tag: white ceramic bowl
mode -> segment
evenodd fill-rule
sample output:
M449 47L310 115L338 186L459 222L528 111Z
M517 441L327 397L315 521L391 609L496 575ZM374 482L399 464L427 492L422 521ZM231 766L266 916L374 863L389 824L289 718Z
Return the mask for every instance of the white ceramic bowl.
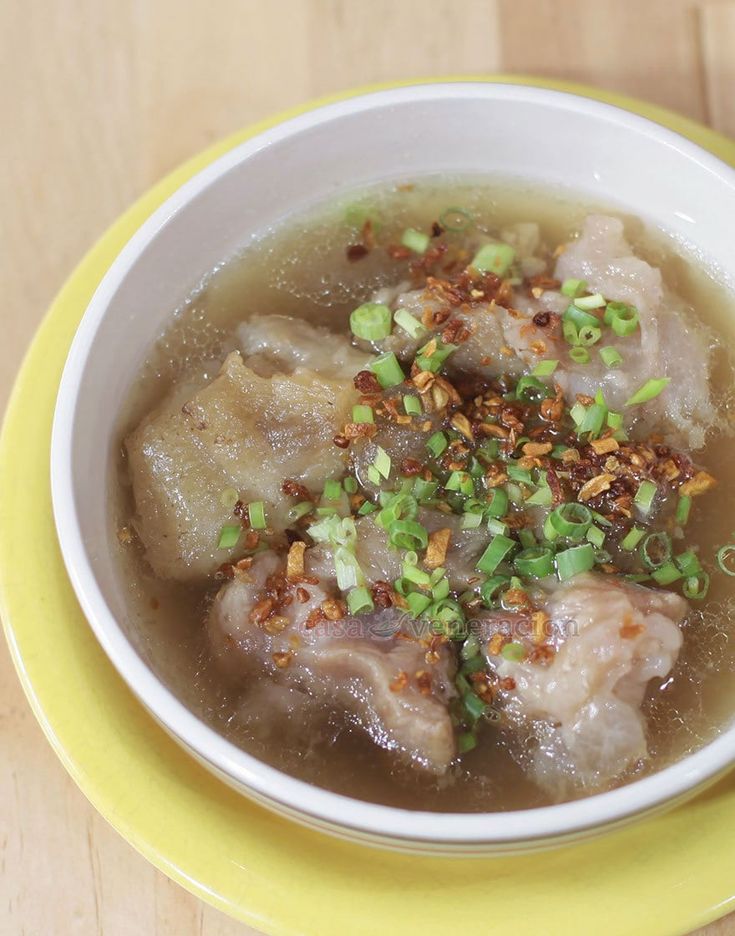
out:
M596 201L617 203L694 248L731 284L735 279L732 220L735 215L735 172L702 149L652 122L606 105L555 91L488 83L453 83L400 88L356 97L310 111L262 133L220 158L182 187L139 230L111 266L89 306L74 341L63 376L52 432L52 487L56 525L68 572L86 616L114 665L145 706L181 744L228 783L271 808L307 824L354 839L425 851L470 854L538 847L588 835L683 798L727 769L735 759L735 727L730 727L705 748L658 773L614 791L567 804L515 812L465 815L408 811L360 802L316 788L270 768L226 741L184 707L137 652L126 630L125 600L112 552L107 498L113 460L115 416L151 344L201 277L260 230L341 190L385 179L408 179L431 173L487 173L569 188Z

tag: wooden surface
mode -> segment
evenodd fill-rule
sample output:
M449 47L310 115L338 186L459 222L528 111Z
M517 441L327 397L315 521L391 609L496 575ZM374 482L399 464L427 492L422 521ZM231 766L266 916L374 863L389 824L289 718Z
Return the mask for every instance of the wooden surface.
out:
M371 81L449 73L511 71L568 78L635 95L677 110L735 136L735 0L256 0L0 0L0 273L3 333L0 343L0 409L4 404L21 356L48 303L80 256L122 209L164 173L212 141L274 111L324 93ZM3 644L0 654L0 933L34 936L150 936L245 936L254 932L200 903L152 868L95 814L57 762L27 707ZM735 916L708 928L709 934L735 933Z

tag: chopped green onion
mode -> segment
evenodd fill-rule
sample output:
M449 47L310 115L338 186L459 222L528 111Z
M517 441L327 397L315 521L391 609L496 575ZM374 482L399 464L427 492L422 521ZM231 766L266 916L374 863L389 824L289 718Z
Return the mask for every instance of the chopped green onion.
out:
M386 530L390 530L396 520L415 519L418 511L418 506L416 498L407 493L399 493L389 497L385 505L380 511L375 521Z
M602 333L601 329L597 326L586 325L588 326L582 326L579 330L579 338L580 344L584 347L590 347L600 340Z
M508 531L508 525L496 518L489 517L487 523L487 528L490 533L494 534L505 535Z
M426 588L430 586L430 575L426 572L415 565L405 562L403 563L403 577L409 582L418 585L419 587Z
M594 315L589 312L585 311L577 305L578 300L569 305L563 314L562 319L563 322L571 322L577 330L585 326L595 327L599 327L599 319Z
M477 696L475 692L471 691L462 696L462 701L466 712L473 723L483 716L488 706Z
M422 405L419 397L412 395L403 395L403 402L405 413L410 416L422 414Z
M509 478L517 482L529 485L533 483L531 472L529 469L521 468L517 464L509 463L506 469Z
M539 362L531 373L531 376L538 377L547 377L552 375L560 362L557 360L547 359Z
M480 651L480 646L478 638L473 633L465 641L460 651L460 656L463 661L467 661L478 655Z
M461 528L465 530L478 529L481 525L483 521L483 516L481 513L467 512L462 515Z
M735 576L735 566L732 564L735 559L735 545L729 544L720 548L716 555L716 559L718 566L722 572L729 576Z
M666 564L671 558L671 538L666 532L658 532L647 535L640 545L640 553L644 566L649 569L656 569Z
M265 529L267 525L265 516L264 501L256 501L250 503L248 507L248 515L251 528L255 530Z
M378 509L375 504L371 502L366 500L360 507L357 512L361 516L365 516L376 511Z
M414 520L407 520L399 519L392 524L389 531L389 537L390 543L398 548L413 550L422 549L426 549L428 542L428 534L426 528Z
M380 486L382 482L382 478L375 465L372 464L367 467L367 475L368 481L372 484L376 486Z
M526 499L526 504L536 506L551 507L553 500L553 495L551 489L547 486L542 486L533 494Z
M289 519L295 522L313 511L314 506L311 501L303 501L294 505L289 511Z
M525 375L519 379L516 385L515 395L517 399L529 402L541 400L550 396L550 392L549 387L533 375Z
M586 534L592 523L592 513L584 504L569 502L559 506L549 515L551 524L559 535L575 540L581 540Z
M675 518L677 523L682 526L686 525L690 513L692 502L691 496L681 495L677 503Z
M520 576L535 578L542 578L552 574L554 562L554 552L550 547L532 546L518 553L514 560L514 567Z
M236 545L239 539L242 528L240 524L225 524L221 529L218 541L218 549L231 549Z
M599 349L599 355L605 365L608 369L614 369L622 364L623 359L618 350L612 346L606 346Z
M557 574L560 581L565 581L582 572L591 570L595 564L595 552L592 544L586 543L558 552L555 557Z
M620 337L624 337L628 336L634 332L638 326L639 319L638 310L634 307L621 302L612 302L607 305L604 317L605 324L611 326L616 335Z
M689 578L699 575L702 571L702 567L698 556L693 550L690 549L674 557L674 561L684 577Z
M476 569L489 575L493 573L510 552L514 549L516 545L515 541L501 534L497 534L487 547L478 561L476 565Z
M560 291L564 295L573 299L582 295L587 289L587 282L580 279L569 278L563 281Z
M431 603L431 598L427 595L417 592L410 592L406 597L406 601L413 616L418 617L428 608Z
M432 598L439 601L449 596L450 592L449 580L445 576L439 580L436 585L432 586Z
M536 546L537 544L536 538L532 530L527 528L522 528L517 531L518 538L523 549L528 549Z
M237 490L233 488L225 488L220 495L220 503L228 509L233 510L239 499L239 495Z
M349 476L344 479L343 484L344 490L349 494L355 494L358 489L358 484L356 478Z
M710 578L708 574L703 571L694 576L687 577L682 586L682 591L685 597L690 600L702 600L706 595L709 588Z
M477 746L477 739L474 733L470 732L461 732L457 738L457 749L459 754L463 754L469 752Z
M445 483L445 489L451 491L457 491L471 497L474 493L474 482L472 478L467 472L459 471L453 471Z
M399 308L394 312L393 317L394 322L406 332L411 338L416 339L426 331L421 321L404 308Z
M500 517L505 516L508 510L509 500L508 493L502 488L494 488L489 492L488 501L485 511L490 517Z
M650 511L657 492L657 487L655 483L649 480L644 480L641 483L634 497L634 502L645 515Z
M391 312L387 305L376 303L365 303L356 308L350 315L350 329L356 337L370 341L380 340L389 336L391 332Z
M430 436L426 443L426 447L433 456L437 458L445 451L448 445L447 439L444 433L440 431L438 431L431 436Z
M600 549L603 545L606 537L604 532L597 527L593 525L587 531L585 535L588 542L590 542L595 548Z
M509 642L502 647L501 654L503 658L511 662L521 662L525 657L525 649L521 643L515 642Z
M323 498L328 501L336 501L342 496L342 485L338 480L330 479L324 482Z
M562 321L562 330L564 339L569 345L574 346L579 345L579 336L577 327L572 320Z
M348 592L346 600L349 612L354 615L374 610L374 603L369 591L366 587L361 586L354 588Z
M682 578L682 574L673 561L668 561L651 573L652 578L660 585L668 585Z
M430 236L413 228L407 228L403 233L401 240L402 245L410 249L418 254L424 254L428 247L430 242Z
M429 499L434 495L438 488L438 481L428 481L420 477L415 479L413 489L413 494L417 501L424 501Z
M461 208L453 207L448 207L439 218L439 223L444 230L455 232L460 232L466 229L472 222L472 216Z
M352 421L357 424L374 423L374 416L372 407L368 405L358 404L353 406L352 413Z
M374 460L374 466L381 477L385 479L389 478L391 467L391 459L387 452L380 446L376 446L376 456Z
M436 374L440 371L445 361L457 346L453 344L446 344L435 338L418 350L415 360L416 365L423 371L429 371ZM432 342L435 344L435 350L430 354L426 353Z
M670 382L671 378L661 378L657 379L650 379L638 389L635 394L626 401L625 406L629 406L641 404L647 402L660 394Z
M510 581L509 576L495 575L490 578L481 585L480 592L483 602L488 608L492 608L497 604L500 594L508 588Z
M393 352L386 352L373 360L369 365L379 382L382 388L386 389L404 382L405 376L397 359Z
M590 360L590 354L586 347L576 346L569 349L569 357L577 364L587 364Z
M586 311L601 308L605 306L606 302L603 296L599 292L591 295L574 298L574 306L579 309Z
M509 245L502 243L485 244L476 253L470 265L473 269L484 272L491 272L503 278L507 273L515 258L515 250Z
M626 551L633 551L638 545L645 535L645 530L634 526L626 535L621 542L620 547Z
M519 484L512 482L508 482L505 487L510 502L516 505L522 505L525 500L524 494Z
M622 414L613 411L609 411L607 415L607 426L615 430L621 429L623 424L623 418Z

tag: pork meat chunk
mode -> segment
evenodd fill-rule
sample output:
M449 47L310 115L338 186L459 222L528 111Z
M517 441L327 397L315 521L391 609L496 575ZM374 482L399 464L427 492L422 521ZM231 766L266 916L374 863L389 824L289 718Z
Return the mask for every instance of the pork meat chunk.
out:
M557 649L551 663L515 662L499 657L488 657L500 677L510 677L515 687L505 693L506 714L523 739L535 735L537 745L531 755L531 770L538 783L561 800L575 790L594 790L606 786L647 756L646 727L640 707L650 680L667 676L676 661L682 642L680 625L688 607L679 595L621 582L599 574L586 573L554 588L546 604Z
M278 610L276 621L262 617L267 586L281 570L280 562L271 552L258 557L246 577L241 573L218 592L209 617L208 631L214 654L230 676L246 685L249 674L267 672L278 684L294 686L331 707L342 710L381 747L395 752L400 758L435 774L445 773L456 753L455 739L446 703L453 693L453 662L449 650L443 647L438 663L426 664L426 648L418 641L396 637L397 612L391 609L357 618L347 617L337 621L322 620L312 626L313 618L329 595L324 585L304 584L308 597L306 601L294 600Z
M343 471L343 455L331 440L346 420L356 396L350 382L332 380L298 368L289 376L261 377L245 366L239 353L233 352L227 357L217 378L194 393L182 407L180 398L153 413L125 440L136 510L135 525L153 570L164 579L195 580L212 573L220 564L238 556L237 550L218 550L217 544L222 524L233 522L232 508L222 504L222 491L234 488L244 500L264 500L269 527L278 532L288 524L288 503L279 490L284 478L295 478L313 491L321 489L324 479Z
M314 325L302 319L281 315L256 315L241 324L237 330L237 340L247 366L262 376L269 376L276 372L291 373L298 368L305 368L322 376L350 380L359 371L367 367L372 355L354 348L347 336L337 334L322 326Z

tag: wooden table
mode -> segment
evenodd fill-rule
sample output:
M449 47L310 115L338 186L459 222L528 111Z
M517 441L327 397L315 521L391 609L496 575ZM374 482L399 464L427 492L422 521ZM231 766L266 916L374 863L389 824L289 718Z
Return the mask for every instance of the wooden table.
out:
M635 95L680 111L735 137L735 0L284 0L4 0L0 5L0 126L0 279L3 295L0 353L0 408L4 406L19 360L53 295L83 252L130 202L167 171L214 140L264 116L317 95L373 81L454 73L513 72L568 78ZM243 936L254 932L202 904L151 867L92 810L51 752L23 697L3 643L0 649L0 933L36 936L150 936ZM708 934L735 932L735 915L707 929Z

